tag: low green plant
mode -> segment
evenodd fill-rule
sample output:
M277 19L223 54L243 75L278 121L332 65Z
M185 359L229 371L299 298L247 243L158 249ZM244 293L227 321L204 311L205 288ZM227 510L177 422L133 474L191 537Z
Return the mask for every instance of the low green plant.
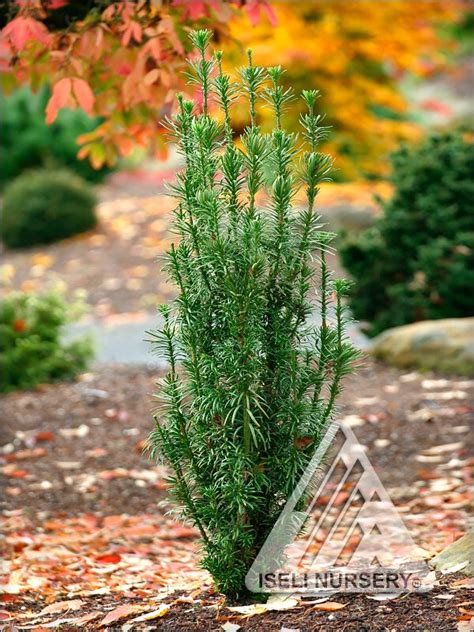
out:
M93 228L97 222L95 213L96 197L89 184L74 174L65 170L55 171L42 169L25 173L20 176L6 188L2 211L0 215L0 237L8 247L15 248L27 247L37 244L47 244Z
M307 151L300 151L298 138L281 127L282 114L293 95L280 86L281 67L265 69L253 65L250 52L248 67L241 70L242 84L236 84L222 72L220 52L212 59L205 54L211 33L200 30L191 37L199 53L189 78L201 87L202 111L192 102L179 98L179 112L168 126L185 159L185 166L172 190L177 200L174 227L180 238L167 254L167 270L179 293L172 306L161 306L162 326L153 336L156 350L166 358L170 369L160 383L155 429L149 440L153 453L161 455L172 471L170 479L172 493L184 516L198 527L202 537L202 566L210 571L219 590L229 595L243 595L245 575L329 425L343 376L349 372L357 354L344 335L346 319L343 297L349 285L343 280L332 280L325 258L333 235L322 230L314 206L320 183L328 179L332 159L318 151L318 142L328 133L315 109L317 91L302 92L308 111L300 117ZM251 125L240 135L241 147L232 142L231 104L242 92L248 96ZM256 121L255 104L262 97L274 111L275 128L270 134L263 134ZM292 197L301 186L306 189L306 208L293 208ZM211 97L220 104L223 122L218 122L208 111ZM319 291L315 292L315 259L319 264ZM264 190L269 195L262 208L256 196ZM317 306L320 324L313 324L310 317Z
M431 135L415 148L403 147L392 156L392 180L395 194L386 202L381 202L383 214L373 227L355 236L347 237L340 250L343 264L356 281L356 290L351 294L350 303L355 318L370 322L369 334L374 335L388 328L420 320L472 316L474 312L474 170L474 143L460 134L447 132Z
M70 304L66 302L62 293L56 289L40 294L25 292L12 292L5 298L0 301L0 392L4 393L15 390L32 388L39 384L72 378L79 372L85 370L93 354L91 341L86 338L65 343L62 339L64 325L77 317L83 307L78 299Z
M108 168L94 169L88 160L80 160L76 157L79 150L77 139L80 135L93 131L101 120L91 117L81 110L62 110L53 124L49 125L45 122L45 108L50 96L50 89L45 85L34 93L24 86L7 95L0 93L1 129L0 162L0 185L7 184L26 170L41 167L52 169L67 168L86 180L99 183L112 170Z

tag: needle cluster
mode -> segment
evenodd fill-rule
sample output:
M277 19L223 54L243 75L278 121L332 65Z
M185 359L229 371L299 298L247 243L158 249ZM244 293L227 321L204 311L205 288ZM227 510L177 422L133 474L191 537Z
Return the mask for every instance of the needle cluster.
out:
M343 376L349 372L357 354L344 335L346 317L343 299L348 282L332 279L325 258L334 235L322 230L314 204L321 183L329 179L332 158L318 151L318 144L328 133L315 109L317 91L303 91L306 113L300 116L306 148L301 149L301 139L282 128L282 117L294 95L281 85L282 68L264 69L253 64L251 52L238 84L222 71L222 55L208 56L209 31L196 31L191 38L199 54L191 64L190 80L200 86L201 106L180 97L178 114L169 122L170 131L184 158L184 167L171 191L177 200L173 225L180 239L167 253L167 270L179 293L172 305L160 307L164 325L154 335L155 348L168 361L169 369L159 386L155 429L150 438L150 446L169 466L172 493L183 513L201 532L203 549L202 564L212 575L219 590L231 596L243 594L245 575L329 425ZM239 139L234 139L230 114L235 101L245 95L251 120ZM265 134L259 129L256 104L261 98L274 110L274 130ZM303 207L294 203L295 193L304 188L306 201ZM218 119L211 115L211 102L218 103L222 114Z

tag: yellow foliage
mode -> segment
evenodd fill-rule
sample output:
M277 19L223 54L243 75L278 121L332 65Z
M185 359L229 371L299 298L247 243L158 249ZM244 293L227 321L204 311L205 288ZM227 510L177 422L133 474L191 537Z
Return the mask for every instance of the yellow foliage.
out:
M255 63L263 65L281 65L287 68L286 81L298 91L304 88L317 88L322 92L319 109L327 114L326 122L335 129L326 147L338 156L337 165L346 177L383 173L386 163L384 159L399 141L416 138L419 134L418 126L408 117L407 105L397 86L398 79L406 72L424 76L446 64L447 54L453 47L453 42L441 42L438 26L458 19L465 5L461 0L312 0L297 1L285 0L273 4L279 21L275 28L262 20L253 28L246 17L240 17L231 23L231 33L235 41L229 48L229 67L245 63L244 54L248 47L253 49ZM262 106L259 113L261 124L268 128L272 123L270 111ZM247 124L245 109L238 107L235 112L238 126ZM299 111L293 106L287 122L296 130Z

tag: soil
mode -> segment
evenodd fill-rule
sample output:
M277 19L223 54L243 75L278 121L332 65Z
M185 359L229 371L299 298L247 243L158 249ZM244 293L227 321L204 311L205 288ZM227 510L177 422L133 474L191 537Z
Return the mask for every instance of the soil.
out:
M94 524L88 538L77 545L76 555L90 555L91 541L100 540L106 551L114 544L122 551L137 548L130 536L117 533L105 534L109 521L125 520L132 524L153 524L158 537L143 537L140 546L149 546L147 556L154 564L169 567L168 585L173 586L173 567L186 559L196 582L210 588L203 591L186 589L184 599L172 590L159 603L172 602L169 613L157 620L134 624L132 629L183 630L220 630L227 622L239 625L241 630L308 630L433 631L456 630L472 616L472 592L454 584L459 575L438 576L439 585L425 595L414 593L383 602L371 600L365 595L335 595L330 599L347 606L334 612L321 611L312 606L299 606L288 611L261 614L245 618L228 611L221 596L211 594L209 578L202 572L196 576L197 555L194 531L168 525L165 470L152 464L142 452L144 442L152 426L153 392L157 374L142 368L103 366L71 383L43 386L34 391L10 394L1 398L0 424L9 439L0 454L1 522L5 536L4 557L22 566L22 556L31 549L41 551L57 529L75 529L85 521ZM349 420L359 440L367 447L368 457L418 543L433 554L466 532L472 507L473 451L466 441L473 416L473 381L446 376L402 372L368 360L364 368L349 379L340 402L339 415ZM22 591L20 595L0 594L0 613L9 613L20 627L29 624L17 613L39 613L47 604L73 597L65 577L79 572L73 563L64 578L51 576L48 590ZM135 587L111 589L105 594L81 596L83 603L77 616L99 611L102 617L116 606L142 604L158 590L140 588L147 579L146 572ZM98 630L97 621L79 625L61 624L60 630ZM23 550L22 538L31 538L33 544ZM119 630L127 617L106 629ZM63 615L49 615L48 623ZM74 552L76 545L63 544ZM39 625L30 629L47 630Z
M31 487L30 478L14 480L23 492L15 496L3 495L2 506L17 510L23 508L27 497L30 516L60 513L70 516L92 511L98 515L118 513L126 506L129 513L150 511L164 494L158 489L151 498L148 489L137 486L134 480L118 476L92 493L81 493L76 486L67 483L67 479L79 470L82 477L115 468L142 470L151 469L152 464L143 452L144 443L152 427L153 393L156 389L157 374L145 368L112 365L99 367L95 372L81 375L76 382L40 386L37 391L19 392L1 397L0 427L6 438L16 437L12 445L18 450L34 446L46 450L44 458L22 461L21 467L38 481L47 480L53 482L53 488L45 491ZM430 459L422 462L416 460L417 455L435 445L450 444L467 439L474 408L473 381L403 372L368 359L363 367L348 379L339 401L339 417L356 414L363 425L353 428L360 442L367 446L370 460L384 484L400 498L413 496L413 486L419 486L430 467ZM460 458L473 457L466 444L461 451ZM438 393L454 394L454 398L443 399ZM436 379L447 380L441 389L436 384ZM434 381L435 389L427 389L422 386ZM78 428L86 426L83 437ZM42 432L47 440L41 441Z

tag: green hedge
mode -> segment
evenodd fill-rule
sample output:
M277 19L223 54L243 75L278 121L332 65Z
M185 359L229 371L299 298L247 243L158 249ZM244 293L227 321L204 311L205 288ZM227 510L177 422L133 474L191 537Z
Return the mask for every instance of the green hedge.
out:
M469 316L474 314L474 147L470 140L457 133L433 134L414 148L403 147L392 157L394 196L382 205L384 213L373 228L346 239L340 250L343 264L356 280L355 287L351 295L351 306L355 318L371 323L369 334L374 335L387 328L420 320Z
M38 170L24 173L6 188L3 206L0 216L0 237L8 247L17 248L49 243L88 230L96 224L95 206L96 202L95 195L87 182L67 171Z
M49 87L44 87L35 94L27 88L18 89L9 95L0 95L1 127L0 168L0 184L5 185L27 169L41 167L56 168L67 167L83 178L92 182L99 182L111 171L108 167L96 171L87 160L78 160L77 155L79 148L77 142L77 136L91 131L97 127L100 119L90 117L80 110L61 110L54 124L47 125L45 121L45 108L50 95Z

